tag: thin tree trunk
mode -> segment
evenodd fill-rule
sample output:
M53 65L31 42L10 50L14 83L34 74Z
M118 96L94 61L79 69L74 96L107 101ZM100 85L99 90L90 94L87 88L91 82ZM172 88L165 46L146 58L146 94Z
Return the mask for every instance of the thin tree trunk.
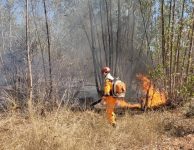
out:
M179 59L180 55L180 42L182 34L183 24L183 19L185 4L185 0L183 0L182 5L182 9L180 21L178 34L176 46L175 54L175 58L174 61L175 59L175 64L174 69L175 73L179 72L179 61L180 57Z
M166 66L165 61L166 63L166 59L165 54L166 54L165 49L165 36L164 27L165 29L164 22L164 0L161 0L161 20L162 34L162 60L163 68L167 67Z
M135 7L133 3L133 23L132 27L131 42L131 68L130 66L131 70L130 74L132 75L134 64L135 66L134 61L134 40L135 26ZM133 80L131 75L130 81L130 85L132 85L132 82Z
M149 14L148 18L147 22L146 22L143 10L142 5L142 4L141 0L139 0L140 10L143 21L143 25L146 39L147 45L147 56L149 56L150 52L150 43L147 31L147 26L149 23L150 15L150 11ZM151 12L151 9L150 10Z
M50 45L51 47L50 40L50 35L49 31L48 22L47 11L46 4L45 0L43 0L44 7L45 21L47 34L47 38L48 50L48 54L49 68L49 82L50 86L49 93L49 99L52 99L52 93L53 89L52 80L52 71L51 56L51 50Z
M94 42L93 44L96 45L98 44L99 48L99 54L98 52L94 47L94 54L96 62L96 67L95 67L97 75L98 84L99 84L98 90L101 89L102 81L102 77L100 73L101 72L102 64L101 52L101 48L100 37L97 29L97 25L95 20L92 5L91 7L91 11L92 9L91 13L91 17L94 18L93 21L94 28L92 26L93 30L95 28L96 32L97 43L94 41L96 41L95 38L93 38Z
M92 16L92 10L93 12L92 7L90 1L91 0L88 0L89 14L90 20L91 32L90 30L91 34L91 45L90 43L91 47L90 47L92 54L93 60L94 72L95 78L96 88L99 93L101 89L101 88L98 77L98 73L96 69L98 67L97 64L95 53L95 50L94 39L95 41L94 36L93 22L92 19L93 19ZM89 42L89 38L87 34L88 40Z
M110 53L111 57L111 66L109 67L111 67L113 71L113 75L114 75L114 71L116 66L112 65L114 64L114 58L113 54L114 52L113 41L114 43L113 38L113 30L112 17L112 1L110 0L110 18L109 16L110 20L109 18L110 22L110 30L111 34L110 32L111 40L110 39L111 45L110 43L111 47L111 55Z
M103 22L103 20L102 17L103 19L102 14L102 0L100 2L100 12L101 26L101 34L103 46L104 51L105 55L105 63L107 67L108 63L108 60L106 56L107 56L107 49L106 51L107 47L106 49L107 46L106 45L105 36Z
M135 6L134 5L136 4L133 4L133 23L132 28L131 41L131 59L133 62L134 48L134 40L135 28L135 24L136 26L135 21L135 8L134 10Z
M186 62L185 64L188 50L187 46L185 49L184 47L184 52L183 59L181 67L181 78L180 76L181 80L180 78L181 82L180 84L182 87L182 85L184 81L185 76L184 78L185 74L184 74L186 71L185 66ZM192 34L188 31L187 39L190 39L190 34ZM186 45L187 45L187 44L186 43Z
M39 33L38 32L38 26L35 20L36 19L34 19L35 31L37 32L35 32L38 39L39 47L40 47L42 60L43 70L44 75L45 85L47 83L46 72L45 62L44 55L44 51L43 53L44 48L42 46ZM32 3L31 2L32 8L32 13L34 18L35 18L35 16L34 7Z
M189 48L188 59L186 69L186 80L188 83L188 78L190 71L192 59L193 45L193 41L194 37L193 39L194 33L194 9L193 7L192 18L193 20L192 25L190 41Z
M109 24L110 26L110 22L109 18L110 20L109 15L109 11L108 4L107 0L105 0L106 12L107 17L105 18L107 18L107 22L108 36L108 45L109 53L108 54L110 55L106 56L106 57L110 58L108 60L108 64L110 68L111 66L112 59L111 54L111 50L112 52L111 45L111 37L110 28Z
M172 19L171 30L170 45L170 94L172 97L173 91L173 43L174 29L174 25L175 11L175 0L173 0L172 13Z
M1 28L2 28L2 30L1 30L1 36L2 36L2 50L1 50L3 54L5 50L5 39L4 39L5 37L4 37L4 30L3 30L3 17L2 17L3 16L1 12ZM2 54L0 55L1 63L4 68L4 61L3 61ZM6 78L5 78L6 79ZM6 81L7 81L7 80Z
M30 115L32 112L32 96L33 92L32 94L33 91L32 82L33 84L32 79L32 71L31 62L31 58L29 44L29 34L28 36L29 30L29 28L28 19L29 21L28 16L28 0L26 0L26 47L27 53L28 69L28 90L29 94L28 97L29 95L28 100L28 107Z
M167 33L166 46L166 55L165 53L166 57L166 65L167 63L166 70L166 74L168 78L168 84L169 82L170 78L170 74L169 67L170 69L169 65L170 66L169 64L169 58L170 60L169 55L170 49L169 51L170 47L170 42L171 36L170 31L171 23L171 19L172 5L172 0L170 0L169 12L168 23Z
M118 15L117 22L118 20L117 25L118 23L117 29L117 33L116 48L116 54L115 67L115 71L114 72L116 77L117 75L117 70L118 60L119 54L120 44L119 40L120 42L120 29L121 31L120 26L120 0L118 0Z
M9 48L10 52L12 49L12 29L11 18L12 20L11 15L12 15L11 12L11 7L10 5L9 12Z

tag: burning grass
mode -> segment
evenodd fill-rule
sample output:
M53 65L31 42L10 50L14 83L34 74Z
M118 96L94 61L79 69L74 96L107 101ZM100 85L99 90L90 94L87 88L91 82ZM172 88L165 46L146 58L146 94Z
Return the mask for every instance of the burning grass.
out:
M161 142L163 135L161 125L165 119L171 115L165 112L154 112L144 113L137 115L133 115L127 114L122 117L118 117L118 125L115 129L107 123L106 117L102 114L98 114L94 112L89 111L83 112L74 112L67 110L59 110L57 113L53 112L46 115L46 117L42 117L38 115L34 115L33 123L29 119L29 118L16 113L10 113L5 116L1 116L0 125L0 149L4 149L8 150L17 149L15 150L26 149L31 150L38 149L58 149L65 150L63 149L73 150L77 149L82 150L90 150L97 149L101 150L118 149L142 149L140 148L149 149L156 149L160 148Z
M143 105L147 107L148 108L153 108L158 107L164 105L168 104L167 103L167 97L165 92L160 90L154 86L154 83L147 77L145 75L139 74L138 76L137 74L137 79L139 79L141 83L142 92L146 95L142 100L143 101Z

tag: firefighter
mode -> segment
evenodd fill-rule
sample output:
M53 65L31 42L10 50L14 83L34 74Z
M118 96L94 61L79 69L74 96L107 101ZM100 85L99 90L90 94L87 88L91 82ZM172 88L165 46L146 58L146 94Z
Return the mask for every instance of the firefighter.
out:
M138 108L141 106L138 104L136 105L127 103L124 99L124 97L120 98L120 97L114 95L116 94L112 93L116 91L112 90L115 88L113 87L114 81L114 77L110 74L110 70L111 71L109 67L103 67L101 71L103 76L104 76L104 91L102 99L102 102L105 106L106 104L106 115L108 120L110 124L114 127L116 126L116 116L114 112L115 105L116 106L128 108ZM124 92L126 92L126 87L125 90Z

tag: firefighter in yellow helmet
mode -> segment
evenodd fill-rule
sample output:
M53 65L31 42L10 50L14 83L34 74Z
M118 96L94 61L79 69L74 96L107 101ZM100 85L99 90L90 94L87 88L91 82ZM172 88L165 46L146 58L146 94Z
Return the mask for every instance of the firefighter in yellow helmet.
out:
M109 67L105 67L101 70L103 77L104 75L104 94L102 98L102 102L105 106L106 104L106 115L109 122L109 123L115 127L116 125L116 116L114 112L115 105L116 106L130 108L138 108L142 107L138 104L130 104L125 101L124 98L120 98L114 95L113 92L113 88L114 77L110 74L110 70L111 71Z

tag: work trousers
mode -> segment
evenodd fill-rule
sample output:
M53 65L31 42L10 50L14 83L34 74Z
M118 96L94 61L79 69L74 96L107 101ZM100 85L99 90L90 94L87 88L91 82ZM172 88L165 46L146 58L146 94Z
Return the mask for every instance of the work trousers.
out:
M106 107L106 115L109 123L113 125L117 124L116 123L116 116L114 112L115 107L117 106L123 108L141 108L141 105L139 104L131 104L127 102L122 98L118 98L111 96L105 96L102 101L103 103Z

